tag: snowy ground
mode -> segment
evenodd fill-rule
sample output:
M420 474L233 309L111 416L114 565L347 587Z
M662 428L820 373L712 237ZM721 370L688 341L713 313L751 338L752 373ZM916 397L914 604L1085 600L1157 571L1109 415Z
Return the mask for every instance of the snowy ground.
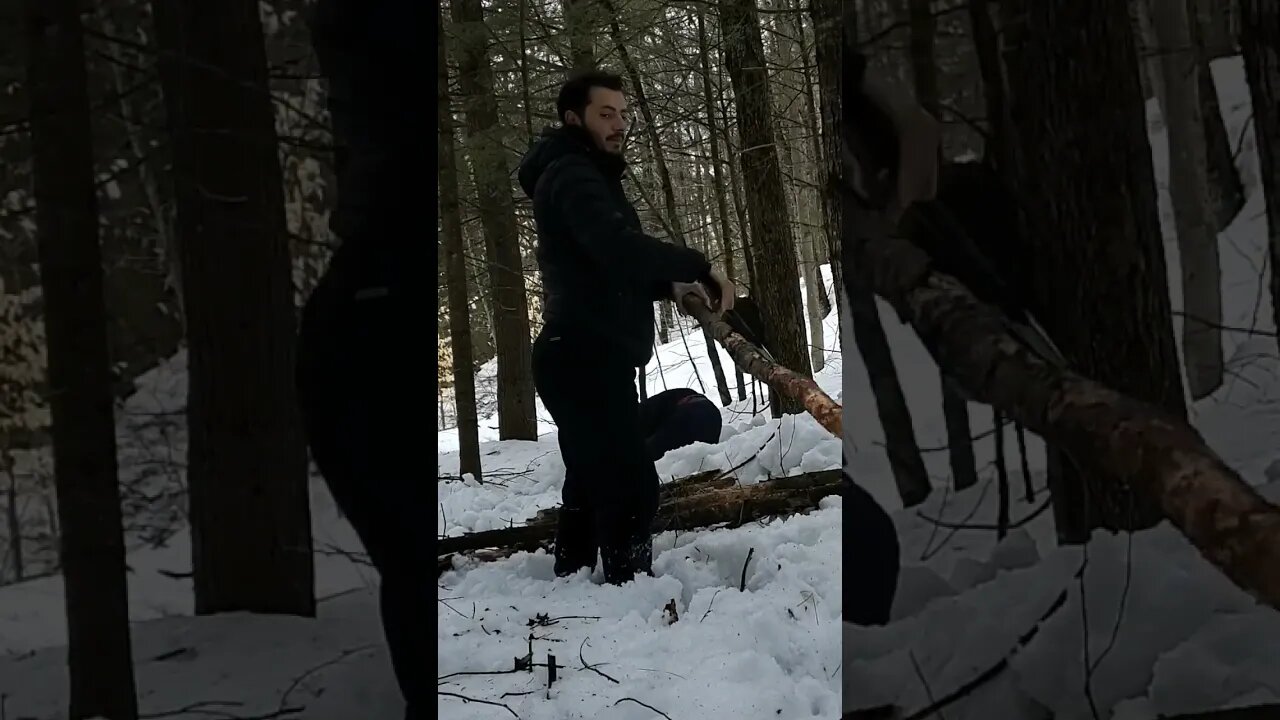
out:
M945 530L919 515L960 523L992 523L995 515L989 438L977 444L984 482L960 495L946 493L945 440L936 368L915 337L887 312L883 316L929 468L940 489L923 507L896 513L905 566L892 625L837 633L841 602L839 501L806 516L736 529L660 535L656 542L656 576L617 589L585 576L555 580L546 554L523 554L501 561L461 566L440 576L437 608L440 691L511 705L524 718L653 719L657 708L673 718L834 718L841 708L896 702L911 711L942 698L1010 655L1010 666L940 714L949 720L1091 719L1090 695L1102 718L1138 720L1220 706L1280 700L1280 622L1226 583L1168 525L1132 538L1097 537L1085 550L1052 548L1049 514L1030 521L997 546L990 530ZM312 489L320 618L311 620L234 615L191 619L190 581L168 577L189 570L189 538L167 497L182 497L183 433L171 423L123 422L122 473L147 479L132 511L130 601L142 712L183 720L269 715L314 720L397 720L400 712L378 626L372 574L358 560L358 545L322 487ZM1229 334L1225 342L1231 375L1222 391L1195 406L1194 420L1214 448L1273 499L1280 499L1280 368L1274 338ZM54 576L0 588L0 718L65 719L65 629L61 578ZM482 430L486 482L459 481L438 483L438 530L450 535L518 523L557 501L561 473L553 428L540 412L543 433L535 443L496 442L490 422ZM838 466L840 446L807 417L766 420L753 414L750 399L726 410L721 443L675 450L657 466L665 478L738 463L741 481ZM1251 200L1223 237L1224 324L1273 332L1265 283L1265 237L1247 95L1238 58L1214 64L1229 134L1244 139L1240 161ZM853 428L851 468L882 501L897 507L864 369L858 355L834 352L818 381L845 404L846 424ZM661 366L651 363L650 390L712 382L700 334L690 333L660 349ZM159 418L181 408L184 370L181 356L144 379L126 414ZM436 708L447 720L506 717L506 710L442 694ZM560 670L548 689L546 668L483 677L451 673L509 670L531 647L536 664L555 654ZM1160 192L1176 308L1178 272L1167 189ZM439 474L456 471L456 435L439 434ZM1158 114L1151 116L1157 176L1166 177L1167 151ZM1066 589L1066 598L1019 653L1012 651ZM1042 452L1032 443L1033 484L1042 487ZM976 434L990 427L990 412L972 405ZM1011 509L1015 521L1037 508L1043 493ZM827 318L826 347L835 348L834 316ZM674 599L679 619L671 624L664 609ZM737 590L748 552L745 593ZM149 525L179 529L148 536ZM1013 486L1023 486L1015 460Z
M525 719L614 718L625 720L659 717L635 700L677 717L800 718L839 715L840 503L834 497L812 514L734 529L660 534L655 541L655 574L621 588L604 585L599 571L556 580L551 557L541 552L483 564L464 563L439 578L438 651L440 691L506 704ZM536 442L497 442L493 425L481 423L485 481L446 481L438 484L438 531L449 536L525 521L542 508L558 505L563 474L554 427L539 404L540 436ZM769 419L749 397L722 410L725 422L719 444L688 446L668 453L656 466L664 480L708 469L733 469L746 485L769 477L840 467L841 444L807 415ZM703 335L687 330L660 348L649 367L648 388L652 394L670 387L694 387L716 396ZM552 653L563 668L548 691L546 670L477 676L464 673L513 669L513 657L527 655L531 646L536 664ZM443 695L437 704L441 718L494 718L494 708ZM440 433L439 468L441 476L457 474L456 433ZM830 394L839 395L840 354L827 352L827 363L816 379ZM836 317L833 311L825 322L826 344L835 347ZM673 602L679 619L672 623L665 607ZM733 367L726 353L717 347L727 371ZM745 566L746 590L739 592Z

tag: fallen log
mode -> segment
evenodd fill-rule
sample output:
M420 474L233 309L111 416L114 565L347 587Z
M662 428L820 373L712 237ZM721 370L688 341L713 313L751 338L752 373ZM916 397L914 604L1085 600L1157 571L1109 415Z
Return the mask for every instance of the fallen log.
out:
M814 509L823 498L840 493L841 470L827 470L779 478L745 486L723 486L712 479L700 481L708 488L697 493L688 491L695 483L685 483L683 493L676 492L660 503L652 528L656 532L675 530L689 530L724 524L734 527L749 522L769 517L795 514ZM512 549L533 549L551 541L555 532L556 522L543 520L521 526L437 539L437 558L452 553L493 548Z
M686 497L711 490L731 487L739 482L731 473L719 470L710 470L670 481L659 486L659 505L676 498ZM526 524L534 524L544 522L554 522L558 519L559 507L542 509Z
M977 401L987 403L1060 448L1101 477L1126 482L1159 501L1162 511L1202 554L1238 586L1267 605L1280 610L1280 509L1265 500L1217 455L1188 423L1079 375L1044 362L1010 333L1008 321L995 309L980 302L956 280L931 269L928 256L910 242L879 231L866 240L849 236L857 223L846 224L846 245L854 254L852 266L911 324L936 361Z
M716 489L684 497L675 498L660 508L653 525L654 531L687 530L724 524L733 527L764 518L799 514L816 508L822 499L840 492L841 470L829 470L781 478L752 485Z
M782 366L768 358L758 349L735 331L729 324L711 312L704 302L695 295L686 295L682 304L695 320L725 347L738 367L764 382L786 397L799 401L821 426L837 437L842 437L842 407L822 390L814 380Z

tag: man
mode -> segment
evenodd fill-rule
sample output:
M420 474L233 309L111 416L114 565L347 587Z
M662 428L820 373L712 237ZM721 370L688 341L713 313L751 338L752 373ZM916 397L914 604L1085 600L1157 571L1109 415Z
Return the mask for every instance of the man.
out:
M426 359L412 356L406 330L421 324L421 312L429 306L422 278L409 276L427 266L420 195L428 190L420 168L427 156L425 111L419 113L401 101L417 62L420 19L411 0L385 0L373 4L354 0L319 0L314 7L311 38L326 79L335 146L336 202L330 225L342 243L304 309L299 338L297 380L303 422L312 457L339 507L357 533L381 579L380 598L382 621L395 673L407 705L406 720L427 717L427 532L420 517L430 506L420 459L413 456L415 426L401 419L405 407L420 408L433 402L418 379Z
M634 381L636 368L647 364L653 351L653 301L695 295L715 311L732 309L733 285L696 250L665 243L644 234L638 215L622 189L623 145L628 125L628 107L620 76L592 71L569 79L558 93L557 112L561 127L546 130L524 157L517 179L532 202L538 238L536 251L544 293L543 328L532 349L535 386L559 430L559 442L566 470L555 550L555 572L564 576L595 564L595 542L599 544L606 582L620 585L651 569L652 547L649 527L658 506L658 479L644 442ZM714 286L721 301L712 304L707 287Z
M723 422L719 409L709 398L689 388L673 388L652 396L640 403L640 423L650 458L655 462L663 457L669 451L698 442L714 444L719 442Z

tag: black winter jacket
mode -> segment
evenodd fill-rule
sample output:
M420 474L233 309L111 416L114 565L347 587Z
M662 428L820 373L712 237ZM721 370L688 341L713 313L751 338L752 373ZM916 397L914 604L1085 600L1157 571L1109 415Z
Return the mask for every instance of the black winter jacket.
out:
M696 250L669 244L645 235L635 208L626 198L621 181L626 165L622 158L597 149L586 131L574 125L545 131L524 157L517 175L522 189L532 199L537 233L537 260L541 271L544 296L543 318L547 326L557 332L579 333L600 339L634 366L642 366L651 359L654 335L652 303L670 296L671 282L709 281L710 263Z

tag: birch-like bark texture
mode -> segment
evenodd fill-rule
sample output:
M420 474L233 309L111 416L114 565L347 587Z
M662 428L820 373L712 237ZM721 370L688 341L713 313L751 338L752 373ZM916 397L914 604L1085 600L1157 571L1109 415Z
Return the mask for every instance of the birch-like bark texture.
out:
M723 345L740 368L766 383L792 404L802 408L810 414L827 430L837 437L843 437L841 406L825 393L811 377L801 374L767 358L747 340L733 330L728 323L715 316L700 300L693 296L686 296L684 306L712 336Z
M975 399L988 404L1067 451L1081 466L1109 482L1125 482L1155 502L1180 531L1235 584L1265 604L1280 610L1280 509L1265 500L1222 460L1183 418L1088 379L1043 363L1007 332L1002 315L978 301L959 283L930 269L927 256L905 240L881 236L862 243L858 257L873 282L875 291L893 304L911 324L935 358Z

